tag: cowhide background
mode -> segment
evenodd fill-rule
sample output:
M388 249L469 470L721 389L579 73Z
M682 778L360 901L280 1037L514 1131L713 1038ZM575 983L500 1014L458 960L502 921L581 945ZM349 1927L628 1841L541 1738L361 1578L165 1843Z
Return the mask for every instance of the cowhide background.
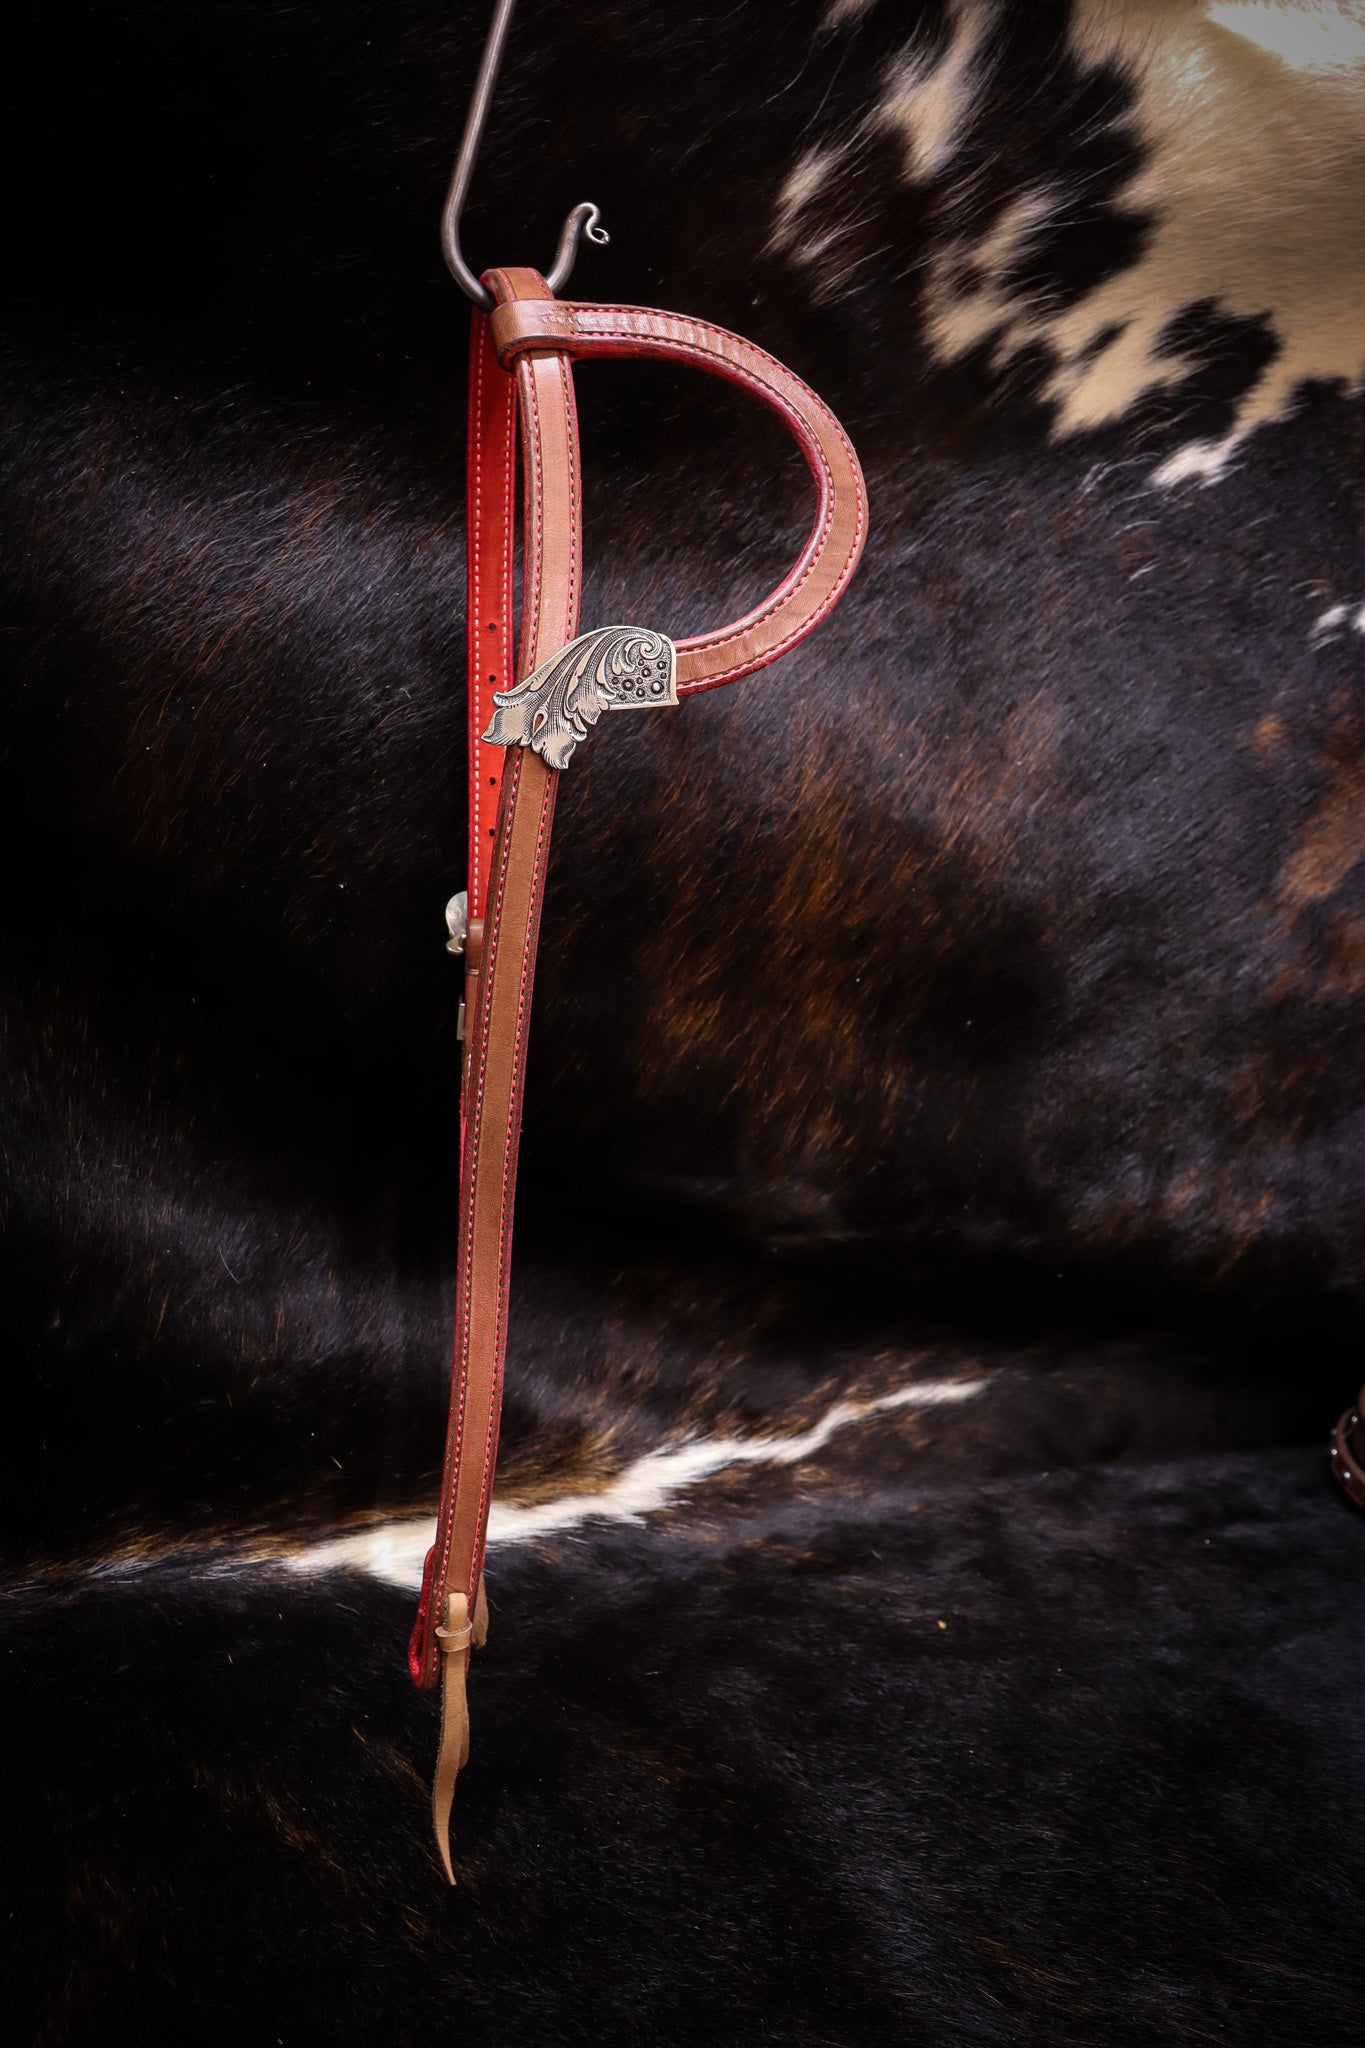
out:
M1356 1787L1365 1663L1365 1526L1326 1478L1325 1433L1358 1382L1365 1289L1365 579L1360 379L1365 353L1365 10L1358 3L1060 0L523 0L466 228L474 259L547 260L566 206L595 198L614 239L582 257L575 287L735 325L800 370L845 418L866 461L876 521L863 571L833 623L775 672L585 747L562 797L531 1065L505 1441L452 1894L439 1885L424 1811L435 1715L403 1669L441 1442L452 1284L458 970L443 951L442 903L463 878L462 443L466 309L440 267L434 225L489 9L485 0L18 0L8 23L2 825L5 842L4 2023L14 2043L461 2048L976 2048L1339 2043L1359 2024L1365 1852ZM805 527L801 464L739 397L634 364L580 372L592 567L584 613L697 631L757 596Z

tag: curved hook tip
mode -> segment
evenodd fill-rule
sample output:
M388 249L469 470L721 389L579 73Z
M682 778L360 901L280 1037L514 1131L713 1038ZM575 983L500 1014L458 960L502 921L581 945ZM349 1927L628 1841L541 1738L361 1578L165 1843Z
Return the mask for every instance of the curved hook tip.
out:
M498 0L483 51L456 162L442 215L441 242L443 257L452 276L472 302L485 311L492 311L495 301L464 259L460 238L461 220L493 93L515 0ZM598 245L607 244L610 235L600 226L599 209L589 201L577 205L564 221L553 265L545 277L551 292L557 294L572 273L582 235Z
M599 209L594 202L579 202L565 218L554 262L545 277L551 293L558 295L570 276L575 264L581 239L585 236L599 247L610 241L609 233L601 226Z

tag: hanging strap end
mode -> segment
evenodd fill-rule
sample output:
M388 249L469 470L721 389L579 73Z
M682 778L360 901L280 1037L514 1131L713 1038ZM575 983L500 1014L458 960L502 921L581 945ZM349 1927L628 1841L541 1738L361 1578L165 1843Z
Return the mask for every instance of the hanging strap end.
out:
M469 1726L467 1696L468 1655L476 1633L465 1594L449 1595L446 1624L435 1630L442 1661L440 1736L432 1798L433 1826L438 1853L448 1885L455 1885L450 1849L449 1828L456 1779L469 1754Z

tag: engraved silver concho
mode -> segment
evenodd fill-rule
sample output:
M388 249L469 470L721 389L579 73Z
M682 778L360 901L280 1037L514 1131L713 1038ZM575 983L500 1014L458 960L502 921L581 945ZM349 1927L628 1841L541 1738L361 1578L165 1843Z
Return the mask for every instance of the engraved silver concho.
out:
M499 745L529 745L557 771L567 766L575 749L604 711L649 709L677 703L675 644L664 634L634 626L622 625L599 628L571 641L510 690L494 694L495 713L483 738Z

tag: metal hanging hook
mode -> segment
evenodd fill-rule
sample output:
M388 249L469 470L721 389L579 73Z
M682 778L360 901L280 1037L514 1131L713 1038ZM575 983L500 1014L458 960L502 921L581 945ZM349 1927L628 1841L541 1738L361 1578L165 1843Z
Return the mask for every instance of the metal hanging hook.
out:
M491 312L494 300L465 261L460 243L461 220L495 87L515 0L498 0L486 40L443 213L441 235L444 262L463 291L478 307ZM552 293L558 294L572 272L582 236L602 246L610 237L601 225L597 205L584 201L573 208L564 221L553 265L545 277Z

